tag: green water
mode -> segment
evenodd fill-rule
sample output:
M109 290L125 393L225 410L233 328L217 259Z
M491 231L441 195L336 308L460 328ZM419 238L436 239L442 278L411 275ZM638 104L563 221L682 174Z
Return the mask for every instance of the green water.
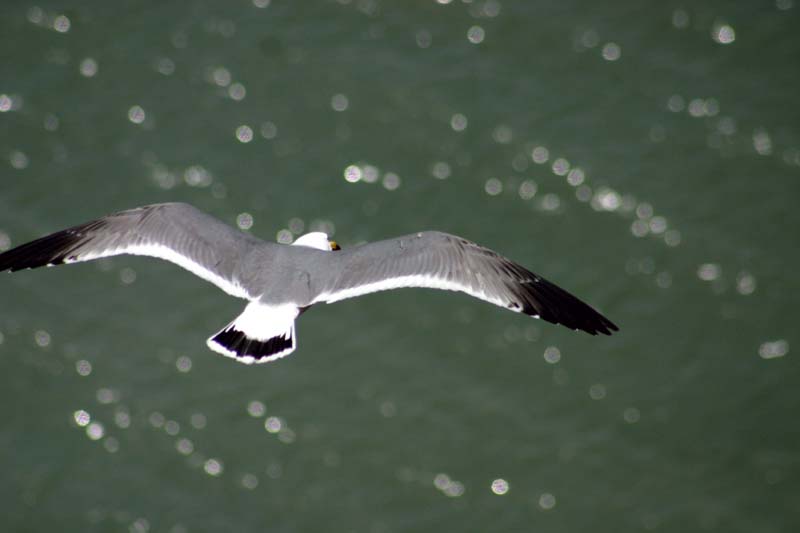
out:
M322 226L344 246L430 228L457 233L501 252L581 296L621 326L620 334L600 339L547 324L453 293L413 290L377 294L311 310L298 321L298 351L279 362L250 368L210 352L203 341L240 312L243 304L168 263L136 257L0 276L1 517L4 531L276 531L281 532L574 531L787 532L800 529L800 461L797 281L800 175L800 45L797 2L674 2L376 1L302 2L156 2L4 3L0 10L0 248L8 247L115 210L162 201L187 201L232 224L253 216L252 234L271 240Z

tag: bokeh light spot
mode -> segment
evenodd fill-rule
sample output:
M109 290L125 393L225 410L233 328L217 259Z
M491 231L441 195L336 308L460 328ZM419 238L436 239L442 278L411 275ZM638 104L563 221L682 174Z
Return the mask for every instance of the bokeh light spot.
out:
M621 48L617 43L609 42L603 46L602 51L602 56L605 60L610 61L615 61L620 59L622 53Z
M92 371L92 366L90 362L86 360L82 359L77 361L75 365L76 371L80 376L85 377L90 375Z
M763 359L771 359L783 357L789 353L789 342L783 339L773 341L768 341L761 344L758 351L759 356Z
M97 74L98 70L98 64L96 60L92 58L86 58L81 61L79 69L81 74L85 77L89 78L93 77Z
M549 510L555 507L556 503L556 499L554 495L550 493L544 493L540 495L538 502L539 507L543 510Z
M137 124L141 124L146 120L146 115L145 111L140 105L135 105L130 107L128 111L128 118L132 123Z
M465 130L468 125L468 120L466 116L457 112L456 114L452 115L450 123L451 127L454 131L460 132Z
M206 460L204 464L204 470L208 475L216 477L220 476L223 472L223 465L221 461L217 459L211 458Z
M243 230L247 230L251 229L254 223L254 219L252 215L248 212L244 212L237 215L236 223L239 228Z
M247 410L249 415L256 418L264 416L266 412L266 407L264 403L260 401L255 400L248 403Z
M503 495L507 494L510 489L509 483L505 479L499 478L494 480L491 484L491 489L494 494L499 495Z
M347 110L349 106L349 100L347 96L343 94L334 94L331 99L331 106L333 110L338 112L342 112Z
M485 30L480 26L475 25L469 28L467 33L467 37L470 42L474 44L479 44L483 42L485 38Z
M496 196L502 193L503 187L502 183L499 179L495 178L491 178L486 181L484 188L485 192L491 196Z
M245 124L240 126L236 129L235 134L236 138L242 143L250 143L253 139L253 132L252 128L248 125Z
M712 37L714 41L720 44L729 44L734 42L736 38L734 28L728 24L722 23L715 23L712 29Z

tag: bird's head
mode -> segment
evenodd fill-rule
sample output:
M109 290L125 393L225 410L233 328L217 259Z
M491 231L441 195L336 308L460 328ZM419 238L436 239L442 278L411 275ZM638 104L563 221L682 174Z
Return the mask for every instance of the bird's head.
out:
M329 239L327 234L323 232L313 232L302 235L292 243L293 245L304 246L325 251L337 251L341 249L337 242Z

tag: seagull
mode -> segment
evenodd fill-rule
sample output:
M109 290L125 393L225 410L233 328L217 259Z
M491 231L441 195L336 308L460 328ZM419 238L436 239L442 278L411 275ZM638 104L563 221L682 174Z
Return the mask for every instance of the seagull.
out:
M379 291L408 287L417 287L458 291L513 311L588 333L609 335L619 327L591 307L554 284L493 251L458 236L435 231L426 231L342 249L323 232L306 233L289 245L266 242L246 232L240 231L185 203L160 203L122 211L39 238L0 254L0 272L88 261L122 254L148 256L169 261L212 283L232 296L249 301L241 314L206 341L209 349L247 364L269 362L285 356L296 350L295 319L316 303L330 303Z

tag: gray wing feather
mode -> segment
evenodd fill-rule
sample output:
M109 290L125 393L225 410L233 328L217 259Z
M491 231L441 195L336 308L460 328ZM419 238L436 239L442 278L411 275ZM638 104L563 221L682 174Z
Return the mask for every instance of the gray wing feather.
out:
M250 249L262 242L258 239L233 228L187 204L169 203L150 205L117 213L48 235L0 254L0 271L8 270L12 271L89 260L123 254L152 256L170 261L213 283L234 296L250 299L250 295L237 281L237 266Z
M611 321L574 296L538 275L488 249L460 237L438 232L423 232L394 239L367 244L328 254L331 261L325 283L320 288L315 301L332 302L368 293L404 287L422 287L460 291L497 305L592 334L602 333L608 335L619 329Z

